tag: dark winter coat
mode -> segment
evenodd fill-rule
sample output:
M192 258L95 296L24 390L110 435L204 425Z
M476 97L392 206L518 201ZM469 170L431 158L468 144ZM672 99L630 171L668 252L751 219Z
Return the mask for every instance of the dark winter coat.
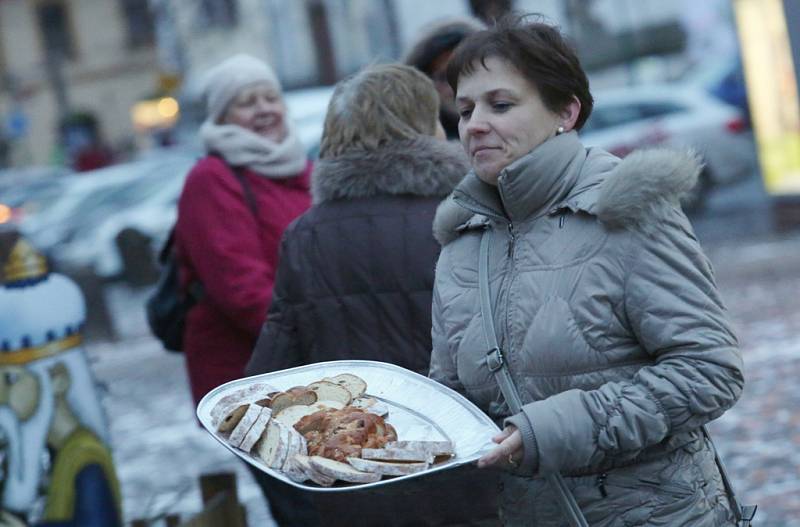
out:
M287 229L281 247L281 259L268 318L246 372L251 375L312 362L345 359L366 359L390 362L426 375L430 361L431 293L439 247L430 230L437 206L469 169L460 146L425 137L414 141L389 145L374 153L352 152L317 164L313 177L314 206ZM390 486L382 491L314 495L324 525L491 525L496 523L496 480L468 467Z
M196 280L202 284L206 296L188 313L184 339L184 347L192 393L196 403L211 389L230 380L241 378L264 320L271 297L280 240L286 226L310 206L309 181L311 166L303 173L294 178L272 179L244 169L244 174L256 199L258 218L254 216L247 203L242 185L225 162L220 157L208 156L198 161L188 176L179 201L176 240L180 264L181 281L184 285Z
M247 371L252 374L278 370L293 366L329 360L364 359L390 362L426 375L430 360L430 309L435 263L440 249L431 232L436 207L468 170L461 148L429 137L410 143L396 144L371 153L357 152L318 162L313 177L314 206L287 229L281 247L281 259L270 311Z
M590 525L659 525L712 526L731 525L731 513L710 446L705 441L699 428L735 404L743 388L741 355L707 261L677 200L693 184L700 169L695 158L678 152L655 151L635 153L622 161L602 151L582 147L575 132L553 137L503 170L494 188L470 173L437 212L436 233L445 244L438 262L434 297L431 377L463 393L494 418L515 424L523 435L524 456L519 474L506 477L500 503L508 525L563 525L553 493L541 476L555 472L564 473ZM524 404L521 412L513 417L485 360L486 348L478 291L478 256L480 239L487 228L492 232L489 269L494 319L500 344Z

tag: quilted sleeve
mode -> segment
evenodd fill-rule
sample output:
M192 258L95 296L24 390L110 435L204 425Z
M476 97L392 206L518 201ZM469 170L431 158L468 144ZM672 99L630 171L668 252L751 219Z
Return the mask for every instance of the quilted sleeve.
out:
M653 231L634 233L635 248L627 254L624 307L632 334L653 360L652 364L640 369L630 381L608 383L593 391L570 390L525 406L523 412L535 433L541 472L566 471L597 465L609 457L629 459L674 434L695 429L720 416L738 400L744 385L741 354L713 279L711 268L692 232L686 217L678 209L671 209Z

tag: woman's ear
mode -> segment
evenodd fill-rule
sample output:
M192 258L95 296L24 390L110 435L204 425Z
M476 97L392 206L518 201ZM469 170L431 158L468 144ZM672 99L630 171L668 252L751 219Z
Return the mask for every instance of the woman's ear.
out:
M578 98L573 95L571 100L559 114L564 131L567 132L572 131L580 113L581 108L581 104Z

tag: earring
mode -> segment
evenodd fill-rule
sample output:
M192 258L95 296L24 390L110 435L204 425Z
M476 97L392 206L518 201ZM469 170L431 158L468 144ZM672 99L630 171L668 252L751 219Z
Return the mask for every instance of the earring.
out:
M559 126L557 129L557 135L560 135L564 133L565 131L565 130L564 126Z

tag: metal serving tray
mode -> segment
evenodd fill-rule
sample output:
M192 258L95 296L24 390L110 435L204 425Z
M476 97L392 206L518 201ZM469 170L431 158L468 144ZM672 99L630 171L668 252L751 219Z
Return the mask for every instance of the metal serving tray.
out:
M344 360L318 363L232 381L214 389L201 400L197 409L197 416L207 431L229 450L258 469L286 483L305 490L320 492L338 492L377 487L453 468L476 460L495 446L490 438L500 431L492 420L462 395L426 377L392 364L362 360ZM386 420L395 427L399 440L450 440L453 444L456 455L449 460L432 465L428 470L414 474L383 479L377 482L365 484L354 484L337 481L332 487L321 487L310 482L296 483L279 471L269 468L255 456L231 446L211 425L211 412L218 400L235 390L256 382L267 383L279 390L307 384L343 373L350 373L361 377L367 384L366 394L382 401L390 409Z

